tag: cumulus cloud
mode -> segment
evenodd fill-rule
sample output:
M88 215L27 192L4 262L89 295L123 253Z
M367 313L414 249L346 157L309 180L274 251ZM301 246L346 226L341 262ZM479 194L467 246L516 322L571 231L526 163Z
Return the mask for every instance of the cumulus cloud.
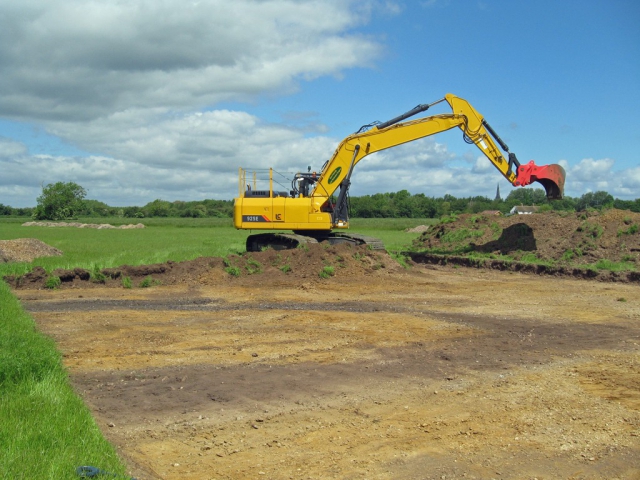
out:
M0 158L7 159L11 159L23 156L27 153L27 147L23 144L15 141L11 139L0 136Z
M572 165L565 160L557 162L565 168L567 175L567 183L565 187L565 193L570 196L578 197L587 192L606 191L616 198L629 199L636 199L640 189L640 167L636 167L619 170L615 170L615 160L608 158L601 159L585 158Z
M158 196L219 198L232 196L230 174L240 166L249 167L271 165L280 169L300 163L322 162L332 153L336 141L321 137L309 138L294 128L266 123L246 112L214 109L220 101L244 101L268 94L294 93L300 83L324 76L340 76L348 68L372 66L383 50L379 42L354 32L354 28L368 22L377 3L373 0L290 1L212 0L185 2L180 0L111 2L91 0L6 0L0 7L0 117L35 125L64 142L94 155L80 156L40 156L29 154L27 145L9 140L0 141L0 194L18 204L33 204L38 193L33 190L35 182L76 181L96 195L118 186L118 195L135 193L124 200L125 205ZM14 184L32 186L16 198ZM99 199L119 203L113 195L107 194ZM386 2L384 10L393 13L393 2ZM316 124L314 133L321 133L326 127Z
M294 90L296 80L339 74L346 68L371 65L380 52L380 45L360 35L349 34L348 29L367 20L367 2L342 1L298 2L286 0L249 1L202 0L197 2L134 0L127 2L106 2L77 0L21 1L3 2L0 26L0 114L9 118L66 121L91 120L131 109L186 109L214 104L222 100L241 99L268 91Z

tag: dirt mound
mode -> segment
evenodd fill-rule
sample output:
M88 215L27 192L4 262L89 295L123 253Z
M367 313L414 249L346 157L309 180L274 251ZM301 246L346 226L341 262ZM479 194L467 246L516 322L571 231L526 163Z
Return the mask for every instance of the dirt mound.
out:
M63 252L39 240L31 238L20 238L22 239L6 240L0 241L0 263L21 262L32 262L35 258L54 256L61 256Z
M539 274L566 275L578 278L591 278L606 281L640 282L640 214L631 211L613 210L574 213L552 212L501 217L482 215L461 215L450 222L437 225L417 238L409 255L412 260L418 263L450 264Z
M364 246L332 245L322 243L296 249L279 251L271 250L234 255L223 258L204 257L189 261L135 266L126 265L92 272L83 268L67 269L56 269L49 274L41 267L36 267L30 272L21 276L8 276L3 279L12 287L18 289L43 289L51 275L61 280L59 288L116 287L147 287L155 285L201 284L210 285L226 282L233 282L246 286L259 285L286 279L291 280L296 279L302 284L311 281L326 281L333 278L342 279L389 272L402 268L385 252L371 250Z
M430 227L429 225L421 225L414 227L405 229L405 232L412 233L422 233L428 231Z
M630 269L637 270L640 265L640 214L616 209L602 212L559 213L553 212L502 217L479 215L460 215L455 221L438 225L421 235L414 243L414 248L433 253L461 255L482 254L495 258L507 256L516 261L540 261L563 265L591 265L604 260L627 263Z
M55 227L67 227L82 228L105 229L136 229L145 228L144 224L140 223L136 224L127 224L118 226L114 226L110 224L89 224L74 222L38 222L35 221L31 222L26 222L21 226L32 226Z

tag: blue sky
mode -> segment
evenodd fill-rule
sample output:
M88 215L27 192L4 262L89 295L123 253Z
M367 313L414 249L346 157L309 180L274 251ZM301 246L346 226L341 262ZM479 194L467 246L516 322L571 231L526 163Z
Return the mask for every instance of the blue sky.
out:
M44 184L73 181L87 189L89 197L115 206L142 205L157 198L166 200L231 199L236 193L238 167L273 168L285 172L320 168L341 139L374 120L385 121L421 103L430 103L451 92L468 100L487 119L522 162L559 163L567 170L566 195L577 197L589 191L605 190L620 199L640 198L640 139L637 116L640 106L640 3L633 1L509 1L505 0L351 1L296 2L288 0L239 1L92 2L77 0L4 0L0 6L0 203L17 207L34 206ZM352 179L352 196L405 189L430 196L494 196L497 183L505 196L512 188L474 146L467 145L457 129L370 156L357 166ZM428 114L447 113L441 105Z

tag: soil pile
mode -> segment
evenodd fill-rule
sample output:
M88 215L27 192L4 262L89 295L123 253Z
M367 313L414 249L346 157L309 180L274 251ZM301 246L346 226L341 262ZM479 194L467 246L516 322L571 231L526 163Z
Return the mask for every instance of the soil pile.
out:
M140 223L136 224L127 224L118 226L114 226L110 224L89 224L74 222L38 222L35 221L31 222L26 222L21 226L31 226L54 227L68 227L81 228L104 229L136 229L145 228L144 224Z
M36 258L52 256L61 256L63 252L39 240L31 238L20 238L22 239L6 240L0 241L0 263L19 262L31 262Z
M554 212L509 216L461 215L453 222L439 224L421 235L414 243L414 248L432 253L459 255L482 254L495 258L506 256L516 261L540 261L561 265L592 265L604 260L627 263L630 270L640 268L640 213L612 209L601 212L558 213Z
M188 285L197 284L212 285L224 282L232 282L245 286L260 285L281 280L294 280L303 283L310 281L324 281L334 278L359 278L363 276L391 272L401 268L386 252L370 250L366 246L334 245L323 243L290 250L254 252L220 258L204 257L189 261L135 266L126 265L93 272L82 268L53 270L50 276L41 266L24 275L3 277L12 288L44 289L49 276L60 277L61 282L58 288L121 287L125 285L133 287L144 287L156 285Z

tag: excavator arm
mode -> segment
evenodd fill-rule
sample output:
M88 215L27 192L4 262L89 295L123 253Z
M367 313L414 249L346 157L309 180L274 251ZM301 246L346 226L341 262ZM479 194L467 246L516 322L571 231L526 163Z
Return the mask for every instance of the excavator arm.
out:
M561 199L563 194L565 175L564 169L559 165L538 166L532 161L525 165L521 165L515 154L510 152L508 147L478 112L465 100L448 93L443 99L428 105L421 105L406 113L387 122L374 126L369 130L351 135L342 141L331 158L323 169L311 194L313 208L319 211L328 199L339 188L344 194L349 186L351 173L356 164L369 154L432 135L457 127L462 129L466 142L475 144L488 159L513 186L525 186L537 181L543 186L549 199ZM430 116L405 122L401 121L419 113L442 101L447 101L453 113ZM506 160L496 142L500 145L507 155ZM340 195L336 204L340 208Z

